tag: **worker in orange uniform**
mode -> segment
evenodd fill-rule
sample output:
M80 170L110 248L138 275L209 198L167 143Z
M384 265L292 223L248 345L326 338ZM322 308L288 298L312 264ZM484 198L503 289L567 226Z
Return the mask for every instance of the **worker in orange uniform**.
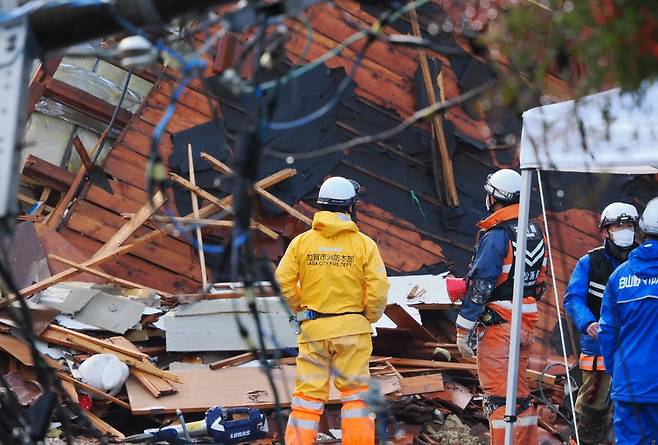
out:
M365 401L369 383L369 360L372 352L371 325L381 317L385 308L389 286L385 267L376 244L372 239L360 232L354 221L359 186L356 182L340 177L331 177L321 185L317 201L322 209L314 215L312 228L293 239L286 251L275 273L284 298L295 315L295 321L301 324L298 339L297 375L295 392L291 404L292 410L285 433L285 443L289 445L314 444L324 404L328 399L330 376L334 374L336 388L340 391L343 404L341 413L342 429L342 443L348 445L375 444L374 417Z
M490 215L478 223L479 233L476 248L467 278L468 291L456 320L457 332L457 345L463 356L474 357L474 344L477 340L477 366L479 381L485 395L483 406L489 420L492 445L503 444L505 435L505 412L509 347L511 328L513 283L515 266L521 177L515 170L502 169L488 177L485 185L486 197L486 207ZM546 256L542 231L537 224L530 222L527 228L526 265L524 280L524 290L518 382L517 417L514 427L514 445L537 444L537 416L531 402L526 373L535 324L538 316L536 303L545 290Z

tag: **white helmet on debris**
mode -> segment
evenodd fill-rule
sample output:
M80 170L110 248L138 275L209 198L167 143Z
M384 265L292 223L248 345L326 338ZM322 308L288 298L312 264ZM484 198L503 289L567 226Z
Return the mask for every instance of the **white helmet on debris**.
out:
M599 228L603 229L608 226L613 224L630 223L636 226L639 218L637 210L633 205L620 202L615 202L610 204L602 211L600 221Z
M639 225L641 230L645 233L653 235L658 235L658 197L651 200L647 205L639 221Z
M484 188L486 192L497 200L506 203L518 202L520 196L521 182L521 177L519 173L510 169L502 169L488 176Z
M348 207L356 202L359 185L355 182L339 176L335 176L328 179L323 183L318 194L317 203L322 204Z

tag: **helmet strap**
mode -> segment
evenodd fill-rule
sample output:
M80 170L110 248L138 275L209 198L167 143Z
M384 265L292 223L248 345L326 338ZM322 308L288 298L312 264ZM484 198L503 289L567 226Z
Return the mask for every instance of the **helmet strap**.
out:
M357 202L355 202L349 207L348 212L350 215L353 222L356 223L357 221Z

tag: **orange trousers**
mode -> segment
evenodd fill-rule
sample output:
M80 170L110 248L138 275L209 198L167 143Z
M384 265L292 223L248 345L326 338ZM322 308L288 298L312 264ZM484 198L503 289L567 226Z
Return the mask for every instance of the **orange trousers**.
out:
M374 445L375 439L374 417L365 402L369 381L369 371L368 366L372 350L371 334L357 334L316 341L299 343L299 353L297 359L297 371L296 388L291 401L291 412L285 434L285 444L290 445L314 445L324 404L329 398L330 376L335 373L334 384L341 394L342 407L341 414L342 443L346 445Z
M477 368L479 381L485 395L505 398L507 389L507 373L509 358L509 347L511 328L511 323L503 323L503 324L487 327L479 340L477 348ZM537 419L535 409L531 407L518 414L514 427L514 445L538 444ZM533 342L533 331L522 328L517 389L517 399L529 398L530 394L527 378L528 361L531 346ZM505 420L504 422L505 407L503 406L490 413L489 422L491 437L491 445L504 445L505 431Z

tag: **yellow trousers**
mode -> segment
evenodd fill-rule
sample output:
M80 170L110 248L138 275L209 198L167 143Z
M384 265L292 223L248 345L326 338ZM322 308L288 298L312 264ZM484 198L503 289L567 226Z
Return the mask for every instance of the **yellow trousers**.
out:
M372 343L370 334L357 334L309 342L299 343L299 353L297 359L297 371L296 386L291 405L292 410L286 430L286 444L299 445L309 445L315 442L321 414L329 397L329 386L332 373L335 377L335 386L340 391L343 404L341 412L342 432L342 443L346 445L373 445L375 439L373 418L364 399L368 389L369 379L368 363L372 352Z

